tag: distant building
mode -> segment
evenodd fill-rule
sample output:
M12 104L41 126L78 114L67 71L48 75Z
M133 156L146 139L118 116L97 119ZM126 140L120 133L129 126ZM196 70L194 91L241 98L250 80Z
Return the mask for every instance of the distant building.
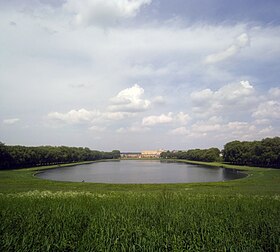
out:
M141 153L139 152L123 152L125 153L121 153L121 158L128 159L132 158L133 159L141 158Z
M160 158L160 154L165 151L163 150L144 150L146 151L138 152L122 152L121 154L121 158L124 159L133 159L150 158Z
M165 150L145 150L147 151L142 151L141 154L141 158L159 158L161 153Z

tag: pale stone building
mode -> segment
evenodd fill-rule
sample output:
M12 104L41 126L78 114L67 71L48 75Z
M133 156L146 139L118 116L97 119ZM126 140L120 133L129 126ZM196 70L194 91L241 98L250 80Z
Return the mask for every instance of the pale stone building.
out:
M121 153L121 158L126 159L131 159L129 158L133 159L136 159L141 158L141 153L139 152L140 153L136 152L127 152L125 153Z
M146 151L142 151L141 154L141 158L159 158L161 153L165 150L144 150Z

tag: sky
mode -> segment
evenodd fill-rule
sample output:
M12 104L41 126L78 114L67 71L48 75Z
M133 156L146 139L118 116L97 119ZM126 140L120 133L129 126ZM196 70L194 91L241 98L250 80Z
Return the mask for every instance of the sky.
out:
M108 151L115 149L123 151L135 151L159 149L180 150L215 147L222 148L225 143L235 140L251 141L280 135L280 0L261 0L110 0L0 0L0 141L9 145L54 145L79 146Z

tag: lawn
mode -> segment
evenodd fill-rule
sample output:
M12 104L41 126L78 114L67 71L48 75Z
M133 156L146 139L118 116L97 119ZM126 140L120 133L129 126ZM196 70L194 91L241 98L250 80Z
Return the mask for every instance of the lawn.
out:
M0 172L0 216L1 220L0 233L0 251L280 251L280 170L246 167L233 167L229 165L214 163L210 163L206 165L223 166L241 169L248 174L247 178L223 182L208 183L145 185L124 185L60 182L42 180L33 176L38 168L25 169Z

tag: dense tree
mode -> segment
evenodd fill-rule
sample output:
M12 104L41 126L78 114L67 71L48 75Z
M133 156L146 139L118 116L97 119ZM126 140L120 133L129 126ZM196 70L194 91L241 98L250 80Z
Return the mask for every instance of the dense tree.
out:
M171 151L162 152L161 154L161 158L166 158L183 159L197 161L201 161L210 162L219 161L220 159L220 150L217 148L211 148L207 149L192 149L185 151L175 151L169 152Z
M280 168L280 137L276 137L272 138L266 138L260 141L234 141L227 143L222 151L222 157L220 157L220 150L216 148L202 149L192 149L185 151L167 151L161 153L161 158L168 159L184 159L189 160L210 162L217 161L222 161L238 165L244 165L266 167L271 167Z
M246 165L266 167L273 167L280 168L280 137L275 137L273 138L266 138L260 141L255 141L251 142L245 141L242 142L238 141L233 141L228 143L224 146L223 155L224 161L227 162L240 165Z
M111 152L102 152L94 150L90 150L89 148L59 146L61 147L44 146L36 147L14 146L7 146L0 142L0 169L8 169L39 166L46 165L66 163L86 161L92 161L102 159L115 159L120 157L120 153L117 149Z
M117 159L121 157L121 154L119 150L113 150L112 153L114 159Z

